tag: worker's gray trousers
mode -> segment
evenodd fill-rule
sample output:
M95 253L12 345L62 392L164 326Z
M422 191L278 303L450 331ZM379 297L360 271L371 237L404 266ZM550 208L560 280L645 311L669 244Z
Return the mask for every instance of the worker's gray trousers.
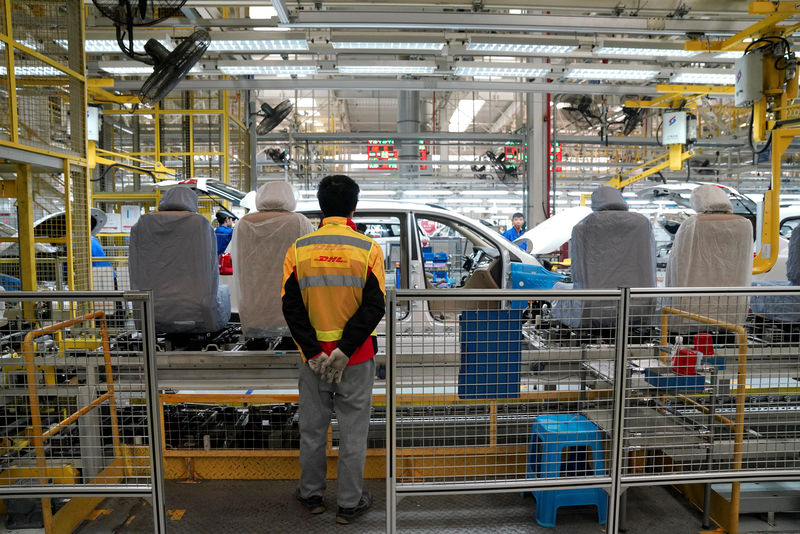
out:
M325 494L327 462L326 453L327 431L334 409L337 417L340 441L338 454L337 493L338 506L349 508L354 507L359 503L362 492L363 480L375 369L374 358L364 362L346 367L340 384L328 384L317 375L305 364L300 366L299 383L299 414L301 475L300 480L300 495L304 498Z

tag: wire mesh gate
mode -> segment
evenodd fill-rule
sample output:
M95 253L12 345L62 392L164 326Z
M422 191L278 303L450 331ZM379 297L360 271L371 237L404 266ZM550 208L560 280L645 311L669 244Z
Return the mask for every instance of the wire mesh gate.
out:
M398 495L511 491L532 492L536 501L536 519L541 525L555 524L557 508L575 504L593 504L609 532L616 532L624 515L624 491L637 485L706 483L704 510L709 509L711 483L732 483L726 515L713 518L733 533L737 531L741 480L788 480L800 478L800 384L800 293L796 289L769 287L583 291L401 291L389 292L387 320L387 531L396 532Z
M2 375L0 412L5 422L0 440L0 498L6 502L9 529L42 526L47 534L70 531L106 496L152 497L155 531L164 532L163 480L161 456L160 439L157 404L152 305L147 292L2 292L5 311L0 328Z

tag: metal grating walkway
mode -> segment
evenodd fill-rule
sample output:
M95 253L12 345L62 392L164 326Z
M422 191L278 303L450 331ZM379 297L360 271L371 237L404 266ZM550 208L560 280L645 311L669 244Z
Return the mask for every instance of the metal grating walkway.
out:
M288 533L317 532L380 533L385 531L385 484L383 480L367 480L367 487L376 499L371 512L349 526L337 525L334 520L335 481L330 483L326 500L328 512L313 517L294 500L293 493L297 481L222 481L217 480L185 485L168 480L166 488L170 533L213 534ZM443 534L471 532L573 534L605 532L598 524L594 507L561 508L556 528L541 528L535 521L535 503L531 497L524 498L517 493L502 494L410 497L403 498L398 505L398 531L404 534L429 533ZM669 488L633 488L628 499L628 532L655 534L697 534L701 529L700 514L682 497ZM81 534L151 534L152 520L148 503L139 499L114 499L106 500L97 508L101 511L94 520L86 521L77 532Z

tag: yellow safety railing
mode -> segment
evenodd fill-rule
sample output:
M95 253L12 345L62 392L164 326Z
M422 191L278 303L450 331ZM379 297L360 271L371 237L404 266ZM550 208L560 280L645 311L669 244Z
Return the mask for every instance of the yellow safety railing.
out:
M37 473L36 477L41 485L47 485L47 466L44 445L46 440L52 437L93 409L108 401L112 430L112 441L116 458L121 451L110 354L110 344L104 312L95 312L37 329L27 333L22 344L22 354L24 355L27 384L30 403L30 413L33 426L32 439L36 457ZM90 320L98 320L100 324L106 379L106 392L47 430L43 431L36 376L34 339L43 335L53 333ZM49 498L42 498L42 510L45 530L48 534L53 531L53 516Z
M670 307L664 307L662 311L661 324L661 353L665 354L668 341L669 316L673 315L683 317L693 321L718 327L722 329L736 334L736 341L738 348L737 377L736 404L735 421L717 415L717 419L732 428L734 436L733 470L739 470L742 466L744 437L744 410L746 389L747 359L747 337L745 329L741 326ZM733 482L732 485L729 530L730 534L737 534L740 503L740 482Z

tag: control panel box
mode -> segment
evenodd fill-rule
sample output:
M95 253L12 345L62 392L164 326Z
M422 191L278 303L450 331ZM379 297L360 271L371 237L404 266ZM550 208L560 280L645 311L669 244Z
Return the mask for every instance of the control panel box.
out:
M687 140L687 112L678 111L676 112L665 112L662 116L662 145L686 144Z
M735 86L734 99L736 107L747 107L760 100L763 96L763 53L759 51L754 51L743 56L736 60L734 69L735 79Z

